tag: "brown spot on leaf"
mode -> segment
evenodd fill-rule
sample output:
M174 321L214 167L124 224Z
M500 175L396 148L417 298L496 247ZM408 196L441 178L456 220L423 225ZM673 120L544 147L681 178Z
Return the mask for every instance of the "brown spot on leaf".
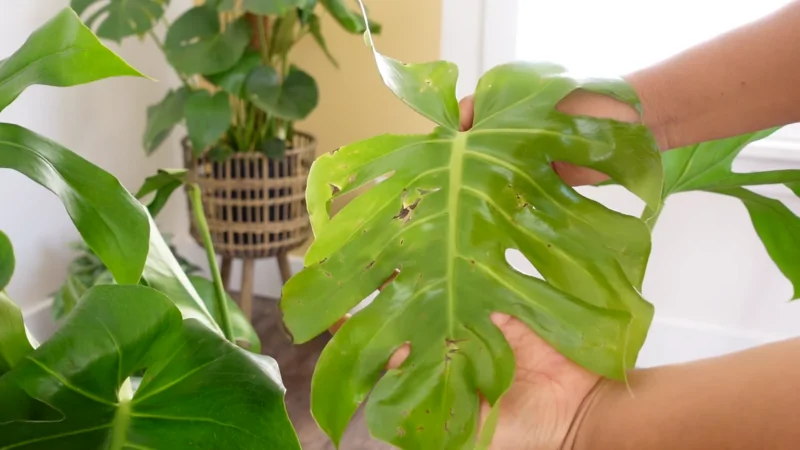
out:
M424 431L424 427L421 425L417 427L417 431Z
M430 409L426 409L426 414L430 414L431 410L430 412Z
M332 275L331 273L326 271L326 272L323 273L328 277L331 277Z
M331 151L330 154L333 155L338 152L341 148L340 146L339 148L337 148Z
M402 246L404 243L404 239L401 239L399 244Z
M374 259L373 261L370 262L366 267L366 269L370 269L375 263Z
M475 265L476 263L474 259L471 259L470 262L470 264Z
M327 257L325 258L320 261L319 260L319 264L322 264L326 262L328 258Z
M356 178L356 174L351 174L349 178L349 182L351 183L355 182Z
M330 183L329 183L332 193L332 195L335 195L341 191L340 187L334 184Z
M405 207L403 207L397 215L392 218L402 220L406 222L410 219L410 214L418 205L421 199L422 198L417 198L413 203Z
M404 429L400 427L398 427L397 430L397 435L401 437L406 435L404 434L406 434Z

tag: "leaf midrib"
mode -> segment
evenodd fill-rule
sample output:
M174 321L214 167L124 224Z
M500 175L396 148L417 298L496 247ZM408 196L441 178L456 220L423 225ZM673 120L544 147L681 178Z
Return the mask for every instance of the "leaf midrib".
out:
M454 139L451 147L450 164L450 173L448 191L448 208L447 257L448 301L448 335L452 338L454 334L455 298L455 269L458 252L457 248L458 212L463 173L463 162L467 146L468 133L459 132Z

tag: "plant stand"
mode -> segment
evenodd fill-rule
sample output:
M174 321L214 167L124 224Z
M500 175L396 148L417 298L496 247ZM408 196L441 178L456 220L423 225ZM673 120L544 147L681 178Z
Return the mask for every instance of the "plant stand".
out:
M305 191L309 169L315 157L316 142L312 135L296 132L291 146L282 160L272 160L259 152L235 153L223 161L213 161L205 154L195 158L188 140L184 139L184 160L190 181L200 186L206 217L216 254L222 257L220 272L227 290L229 284L233 259L242 260L242 280L239 304L248 318L252 317L252 299L256 259L277 258L281 279L284 284L291 275L288 252L304 243L312 235L305 202ZM193 219L190 232L198 244L202 242Z

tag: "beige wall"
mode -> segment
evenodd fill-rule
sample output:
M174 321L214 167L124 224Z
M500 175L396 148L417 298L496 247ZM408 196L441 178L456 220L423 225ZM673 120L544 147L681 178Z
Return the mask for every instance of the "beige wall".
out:
M349 143L383 133L427 132L433 128L431 123L406 107L383 85L376 68L372 55L361 36L347 34L320 8L324 15L322 29L330 50L339 62L339 70L332 66L313 40L307 37L293 50L292 61L315 77L320 88L320 104L312 115L296 127L316 135L319 140L318 153L327 152ZM383 25L382 35L376 37L376 48L382 53L405 62L426 62L439 59L441 23L441 0L366 0L371 18Z

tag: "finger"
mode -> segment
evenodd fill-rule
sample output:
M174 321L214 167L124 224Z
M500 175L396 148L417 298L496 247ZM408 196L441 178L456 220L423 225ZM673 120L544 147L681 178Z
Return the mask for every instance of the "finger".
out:
M464 131L468 130L472 127L474 118L474 100L473 96L468 96L459 101L460 117L460 122L461 130Z
M556 161L552 163L552 167L565 183L571 186L593 185L609 179L608 175L598 171L588 168L574 165L564 162Z

